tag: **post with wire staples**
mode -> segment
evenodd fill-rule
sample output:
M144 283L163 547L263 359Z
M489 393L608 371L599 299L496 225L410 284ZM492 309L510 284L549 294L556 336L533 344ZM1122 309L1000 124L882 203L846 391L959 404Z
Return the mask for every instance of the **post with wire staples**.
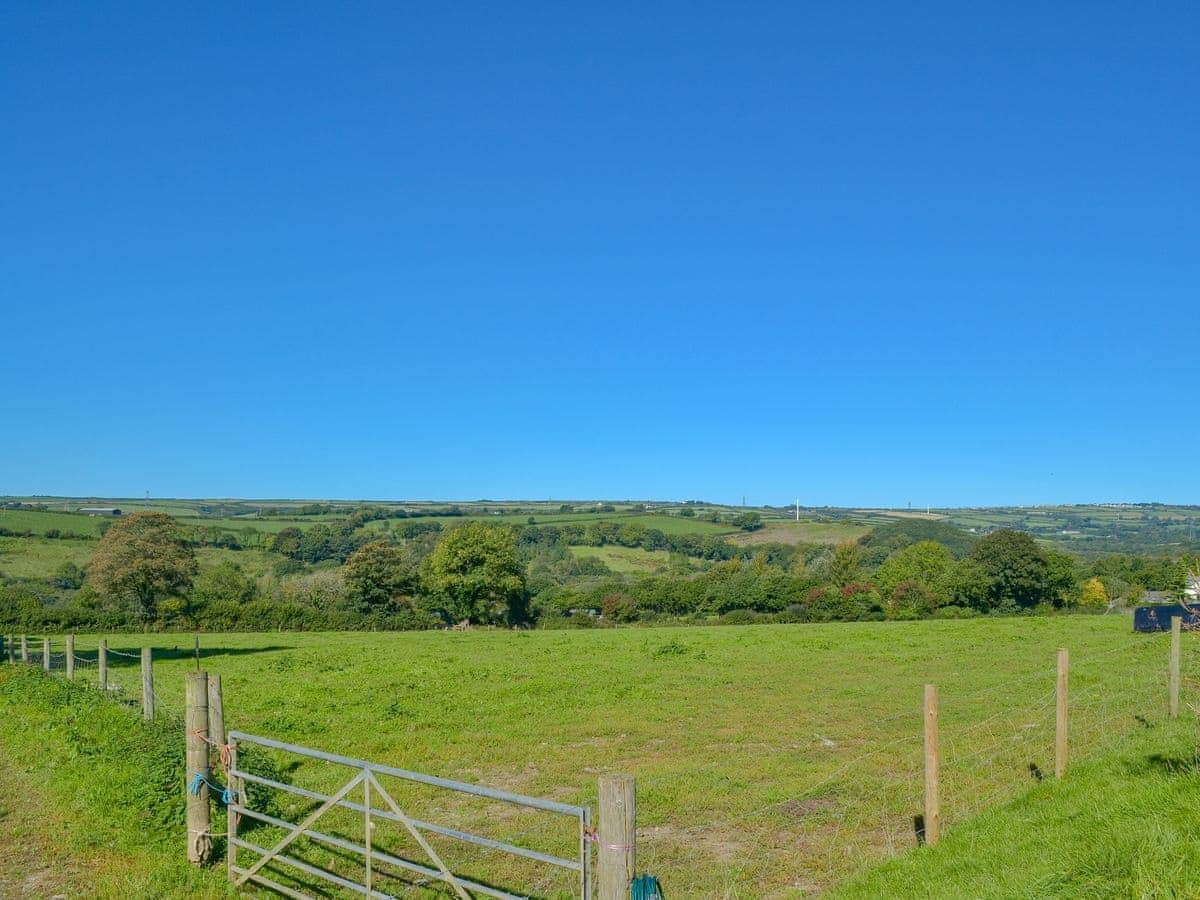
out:
M1059 648L1057 656L1056 704L1055 776L1058 780L1066 776L1068 762L1068 749L1069 709L1068 705L1069 673L1069 651L1065 648Z
M107 641L102 639L99 643L98 648L98 678L99 688L102 693L108 691L108 670Z
M152 647L144 646L141 651L142 699L143 717L145 721L154 721L155 705L153 678L153 666Z
M43 639L42 668L48 673L51 669L51 642L48 637Z
M940 839L940 795L939 772L938 727L938 691L936 685L928 684L925 686L924 705L924 752L925 774L925 803L924 826L925 843L930 846L936 845Z
M28 639L26 635L22 635L20 641L20 658L22 663L29 663L28 644Z
M630 886L636 872L636 802L635 779L627 775L606 775L599 778L599 805L598 866L599 900L626 900L630 895Z
M74 676L75 658L74 649L75 651L75 639L74 635L67 635L65 639L66 645L65 655L66 671L66 676L68 680L73 680Z
M1171 619L1171 635L1169 669L1169 718L1177 718L1179 713L1181 680L1181 632L1182 618L1174 615Z
M189 862L198 865L206 863L211 855L211 837L210 830L208 745L206 741L208 729L208 678L206 672L188 672L186 676L186 776L189 788L186 796L187 850Z

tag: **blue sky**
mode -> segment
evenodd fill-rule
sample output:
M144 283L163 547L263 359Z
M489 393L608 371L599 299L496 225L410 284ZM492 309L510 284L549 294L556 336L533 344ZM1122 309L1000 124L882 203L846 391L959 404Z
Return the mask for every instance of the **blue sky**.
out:
M0 10L0 493L370 498L702 498L727 502L913 506L1125 500L1200 501L1197 350L1200 346L1200 6L1194 3L918 4L210 4L6 4Z

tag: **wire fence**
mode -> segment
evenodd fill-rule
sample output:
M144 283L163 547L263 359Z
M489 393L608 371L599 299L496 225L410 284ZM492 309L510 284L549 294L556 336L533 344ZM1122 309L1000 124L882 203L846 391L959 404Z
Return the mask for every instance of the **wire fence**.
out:
M896 704L883 715L844 714L798 733L782 729L770 739L750 743L735 735L701 764L638 774L637 868L655 873L675 896L771 896L818 891L925 840L925 753L921 696L914 690L908 702ZM1054 776L1059 735L1055 659L1049 652L1044 662L1022 671L1002 670L984 684L960 691L952 684L941 684L938 718L940 810L943 829L951 829ZM1167 635L1134 635L1111 649L1070 655L1067 702L1070 764L1089 758L1128 736L1170 716L1171 664ZM514 816L500 819L464 800L437 806L435 812L466 831L486 821L506 843L564 849L570 837L554 833L553 824ZM486 846L447 851L447 864L469 876L498 881L524 875ZM1179 665L1180 704L1186 712L1200 714L1200 630L1183 629ZM142 664L141 653L107 647L108 693L131 706L141 704L141 686L132 678ZM58 673L68 668L61 638L54 638L48 658L38 637L19 644L8 641L9 658ZM571 879L542 872L527 887L530 897L568 896L572 891ZM73 678L99 685L100 649L71 653ZM154 716L184 727L185 713L178 702L153 690ZM435 889L418 878L388 887L389 893L426 893ZM571 802L594 804L595 793L571 795ZM287 812L299 816L312 807L301 805ZM436 801L414 795L411 802Z

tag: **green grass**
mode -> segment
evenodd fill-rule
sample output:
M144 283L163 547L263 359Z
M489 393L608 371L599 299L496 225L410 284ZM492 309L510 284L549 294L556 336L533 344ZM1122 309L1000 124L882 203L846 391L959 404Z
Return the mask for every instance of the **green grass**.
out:
M1196 752L1196 721L1191 715L1172 724L1145 729L1121 741L1113 750L1074 767L1062 783L1048 779L1024 797L950 831L938 846L911 851L844 885L833 896L843 898L909 897L913 898L1106 897L1200 897L1200 831L1195 814L1200 804L1200 772Z
M6 792L0 804L0 855L6 862L0 893L5 896L176 897L232 897L217 870L198 870L186 863L184 832L184 772L179 731L167 724L145 725L125 709L80 686L45 676L37 670L0 666L0 781Z
M70 562L83 567L96 549L96 542L89 540L65 540L61 539L0 537L0 572L9 577L32 578L49 578L65 563Z
M183 525L225 529L238 534L248 527L264 534L275 534L289 527L297 527L303 529L329 521L322 517L268 518L258 518L253 516L237 517L215 517L181 516L176 519Z
M28 530L35 535L44 535L49 528L81 534L98 535L101 523L113 519L89 516L71 512L57 512L30 510L0 509L0 526L18 532Z
M640 867L661 876L671 896L791 897L830 886L916 843L911 819L921 808L921 694L926 681L942 686L943 809L950 836L976 812L1035 787L1030 767L1052 771L1054 655L1059 645L1072 648L1072 750L1081 762L1103 750L1105 741L1164 720L1166 637L1133 635L1125 618L1062 617L972 621L825 625L622 629L573 632L204 635L204 667L224 677L228 722L239 729L417 770L572 802L594 803L596 778L603 772L628 772L639 778ZM414 792L404 798L413 814L570 855L573 838L563 825ZM159 648L155 685L168 707L181 707L184 672L193 665L187 635L111 636L111 646L132 653L143 643ZM441 842L449 860L468 874L496 876L515 889L540 883L542 875ZM291 773L297 784L329 789L340 773L303 762ZM112 679L137 694L136 661L114 656ZM552 895L570 888L569 879L543 886Z
M0 537L0 573L8 577L45 579L52 576L66 561L84 567L97 547L95 541L36 538ZM236 562L250 577L258 577L269 572L279 557L260 550L237 551L221 548L201 547L195 552L202 571L221 562Z
M637 548L606 545L602 547L574 546L567 548L577 557L592 557L600 559L615 572L625 574L652 573L668 565L670 554L666 551L649 551Z

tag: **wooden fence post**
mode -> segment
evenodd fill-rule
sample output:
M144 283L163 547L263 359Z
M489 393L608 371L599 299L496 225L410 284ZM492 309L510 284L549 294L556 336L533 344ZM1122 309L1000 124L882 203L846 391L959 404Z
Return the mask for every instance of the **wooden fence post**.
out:
M153 721L155 704L153 678L153 664L152 647L144 646L141 651L142 702L144 720Z
M7 649L8 653L8 662L11 664L15 663L15 641L14 637L10 635L8 641L8 645Z
M938 691L936 685L929 684L925 685L924 705L924 751L925 773L925 810L924 825L925 841L928 846L936 845L940 839L940 799L938 733Z
M207 681L208 715L209 733L210 738L223 745L226 741L226 733L224 720L222 684L220 675L208 674Z
M75 654L74 655L75 643L74 635L67 635L65 640L66 644L65 654L66 656L66 676L68 680L73 680L74 676Z
M186 715L185 719L186 757L186 779L189 786L200 776L199 790L194 793L189 789L186 796L187 850L189 862L199 865L207 862L211 855L211 837L210 830L208 745L205 740L208 729L208 680L206 672L188 672L186 676Z
M29 663L28 646L28 639L26 635L22 635L20 641L20 654L21 662L25 663Z
M98 652L98 670L99 688L103 693L108 690L107 641L103 639L99 641Z
M1171 636L1169 670L1169 718L1176 718L1179 714L1181 679L1181 617L1174 615L1171 619Z
M631 883L636 873L636 803L635 778L625 775L606 775L599 778L599 835L598 866L599 900L628 900Z
M1061 779L1065 776L1068 764L1068 750L1069 712L1068 704L1069 674L1069 652L1067 648L1059 648L1057 656L1056 707L1055 770L1055 777Z
M43 639L43 654L42 666L45 672L51 672L51 642L48 637Z

